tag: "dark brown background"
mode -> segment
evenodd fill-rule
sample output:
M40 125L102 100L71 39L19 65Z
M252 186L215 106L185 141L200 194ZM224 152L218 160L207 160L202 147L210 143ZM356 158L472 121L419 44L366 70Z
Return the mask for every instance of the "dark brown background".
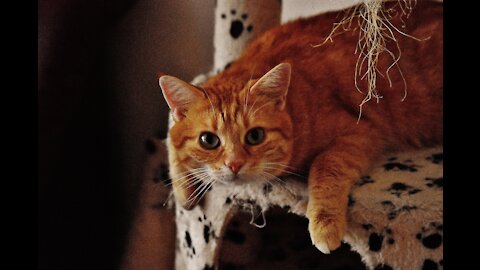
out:
M132 216L132 211L146 153L144 147L146 139L158 132L165 135L167 110L158 85L158 72L163 71L189 81L195 75L209 70L212 60L213 21L214 1L201 1L93 0L38 0L38 108L39 182L39 269L116 269L119 265Z

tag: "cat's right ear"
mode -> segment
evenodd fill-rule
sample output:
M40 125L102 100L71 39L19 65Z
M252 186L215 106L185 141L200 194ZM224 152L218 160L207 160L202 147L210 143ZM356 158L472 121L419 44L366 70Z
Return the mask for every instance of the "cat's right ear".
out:
M162 90L165 99L172 113L174 121L179 121L184 118L187 111L190 105L197 100L201 99L203 97L201 92L193 86L175 77L166 75L159 78L159 84Z

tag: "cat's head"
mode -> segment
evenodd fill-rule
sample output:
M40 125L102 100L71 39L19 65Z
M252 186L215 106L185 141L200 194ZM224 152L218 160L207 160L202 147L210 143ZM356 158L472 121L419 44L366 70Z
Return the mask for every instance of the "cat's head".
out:
M176 165L179 169L178 178L189 174L195 176L192 181L199 180L205 184L217 182L226 184L254 180L277 181L276 177L286 170L292 151L292 126L291 119L286 109L286 99L290 82L291 68L290 64L282 63L272 69L259 79L249 80L244 87L235 87L229 82L223 82L214 87L196 87L172 76L161 76L159 81L164 96L171 110L172 116L174 122L169 131L169 150L175 152Z

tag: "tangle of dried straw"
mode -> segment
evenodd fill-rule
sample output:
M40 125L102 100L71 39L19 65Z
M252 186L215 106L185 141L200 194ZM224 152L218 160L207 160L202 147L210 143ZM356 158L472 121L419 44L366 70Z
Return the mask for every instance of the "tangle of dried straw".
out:
M378 103L381 97L376 87L377 73L383 77L387 77L390 87L392 87L389 72L391 68L396 67L404 83L404 96L401 101L405 100L407 93L407 85L403 73L398 64L401 56L401 51L396 38L395 33L420 41L422 40L404 33L391 23L390 19L399 14L402 23L402 27L405 27L404 15L407 20L416 4L416 0L394 0L396 3L391 7L385 10L384 5L385 0L362 0L360 4L348 9L342 20L334 25L330 33L322 43L311 46L318 47L323 45L328 41L333 42L333 37L342 33L337 31L340 27L344 32L351 29L355 18L358 18L358 27L354 28L359 30L359 38L355 52L359 54L354 71L355 74L354 81L356 89L361 93L363 93L358 84L358 80L367 80L367 92L364 99L359 105L360 109L357 124L361 117L363 105L375 97ZM392 63L387 69L384 75L377 67L379 56L383 53L387 53L392 59ZM397 50L397 55L388 49L386 45L389 41L395 42Z

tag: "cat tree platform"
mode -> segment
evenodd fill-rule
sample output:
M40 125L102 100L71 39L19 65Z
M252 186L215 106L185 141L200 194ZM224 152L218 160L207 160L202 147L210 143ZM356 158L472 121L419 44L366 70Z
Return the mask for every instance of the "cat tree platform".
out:
M441 269L443 264L443 175L442 148L434 148L425 150L386 155L368 174L357 181L352 189L349 200L348 229L343 241L349 244L352 250L357 252L368 269ZM176 219L176 244L175 269L316 269L305 267L305 262L300 252L295 253L295 249L302 249L294 241L273 247L282 254L287 250L293 250L293 255L276 261L265 262L262 252L257 245L265 245L261 232L269 226L277 226L289 213L304 217L308 198L306 185L301 179L290 177L283 179L285 184L271 184L261 180L239 185L229 186L215 185L206 195L202 203L188 211L179 206L175 207ZM296 234L305 236L308 230L305 222L288 223L280 228L280 237L290 237ZM167 163L166 159L157 159L158 165L157 177L166 177ZM166 157L165 146L159 140L156 155ZM167 187L159 180L156 188L165 196ZM335 250L329 255L323 255L319 250L309 258L335 256ZM251 219L250 224L246 222L240 227L238 215ZM313 259L309 264L325 270L321 265L315 264ZM265 215L269 209L274 209L274 213ZM304 243L305 239L295 239Z

